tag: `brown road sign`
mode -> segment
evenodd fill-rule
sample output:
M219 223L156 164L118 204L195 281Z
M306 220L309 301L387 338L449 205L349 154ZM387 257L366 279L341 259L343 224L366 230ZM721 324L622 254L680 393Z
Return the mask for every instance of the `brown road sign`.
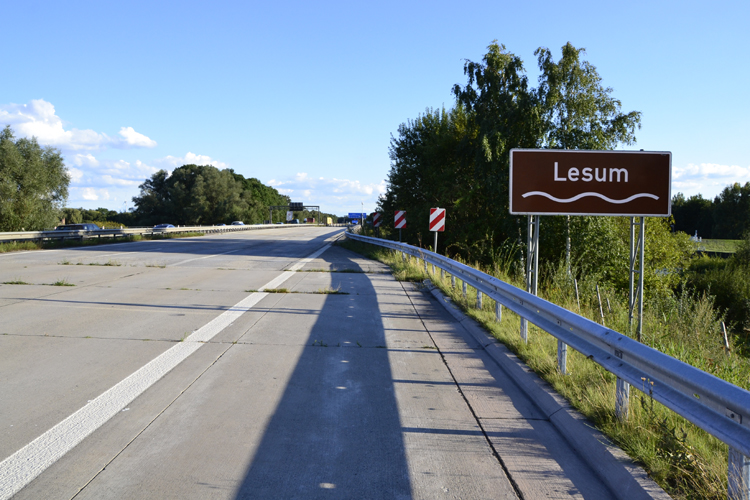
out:
M671 212L671 152L546 150L512 149L510 155L510 214L563 215L661 216L669 216Z

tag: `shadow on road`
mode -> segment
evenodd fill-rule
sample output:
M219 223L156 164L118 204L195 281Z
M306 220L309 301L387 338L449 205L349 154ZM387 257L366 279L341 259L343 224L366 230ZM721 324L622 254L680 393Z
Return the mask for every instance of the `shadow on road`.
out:
M268 426L237 495L237 499L256 498L411 498L410 482L399 416L382 323L374 290L369 280L361 280L364 284L357 295L328 295L308 338L284 393ZM334 268L355 269L359 267L352 259L330 258L331 251L320 257Z

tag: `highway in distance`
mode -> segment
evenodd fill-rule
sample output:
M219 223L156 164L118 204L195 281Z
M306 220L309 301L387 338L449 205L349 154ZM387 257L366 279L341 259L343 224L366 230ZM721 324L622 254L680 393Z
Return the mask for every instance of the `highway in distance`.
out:
M524 395L457 320L430 295L412 284L396 281L386 266L366 259L335 244L344 229L300 226L209 235L201 237L0 254L0 499L281 498L441 499L520 498L617 498L617 490L599 478L549 421L549 416Z

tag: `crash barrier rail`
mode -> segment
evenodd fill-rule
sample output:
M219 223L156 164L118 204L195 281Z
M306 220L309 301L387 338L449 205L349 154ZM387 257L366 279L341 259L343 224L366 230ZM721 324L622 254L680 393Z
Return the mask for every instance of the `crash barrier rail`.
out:
M67 240L74 239L80 240L94 238L116 238L138 235L157 235L173 233L198 232L203 233L212 233L295 227L303 227L308 224L257 224L251 225L203 226L188 226L169 228L158 228L148 227L119 229L79 230L56 230L8 232L0 233L0 242L21 241Z
M729 446L729 498L748 500L750 478L750 392L678 360L626 336L475 269L433 252L405 244L347 232L346 236L351 239L387 248L423 260L426 270L428 263L442 270L476 289L478 304L483 294L570 346L618 377L618 404L624 406L627 415L627 396L623 402L620 391L623 381L637 388L725 443Z

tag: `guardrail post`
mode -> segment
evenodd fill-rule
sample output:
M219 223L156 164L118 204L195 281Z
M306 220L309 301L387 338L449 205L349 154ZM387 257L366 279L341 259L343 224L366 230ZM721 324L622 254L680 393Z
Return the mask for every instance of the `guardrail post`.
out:
M558 369L561 374L565 375L567 372L567 344L559 340L557 342L557 357Z
M629 415L629 406L630 384L618 377L616 379L616 416L621 421L627 420Z
M435 266L434 264L430 265L432 266L432 274L435 275Z
M502 305L501 303L496 301L495 306L495 312L496 322L500 322L502 318Z
M750 496L748 485L750 484L750 459L734 448L729 447L728 464L728 498L731 500L748 500Z
M729 447L728 464L728 498L731 500L748 500L750 497L748 486L750 483L750 459L734 448Z
M466 299L467 295L467 285L465 281L462 281L462 290L464 299Z
M476 307L480 310L482 309L482 292L478 290L477 289Z
M445 275L445 273L444 269L441 268L440 270L441 272L440 274L441 280L444 279Z
M455 276L453 275L451 275L451 285L452 289L455 289L456 284L455 283Z

